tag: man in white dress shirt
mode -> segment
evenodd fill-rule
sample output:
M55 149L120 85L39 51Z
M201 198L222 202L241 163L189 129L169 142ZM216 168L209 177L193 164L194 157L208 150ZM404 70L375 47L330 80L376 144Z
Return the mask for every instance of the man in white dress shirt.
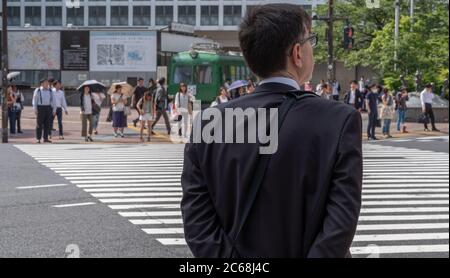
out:
M62 86L61 81L57 80L53 82L53 91L55 99L56 111L56 115L58 123L59 137L59 139L64 139L63 128L62 120L63 114L63 110L66 115L68 115L67 103L66 100L64 91L62 90ZM53 119L52 124L53 122L55 117L53 117Z
M424 87L426 88L421 92L420 97L422 108L422 112L430 118L432 127L432 131L439 131L435 126L435 119L432 107L432 103L434 96L432 89L433 88L432 84L428 84ZM425 121L424 126L425 131L428 131L428 125Z

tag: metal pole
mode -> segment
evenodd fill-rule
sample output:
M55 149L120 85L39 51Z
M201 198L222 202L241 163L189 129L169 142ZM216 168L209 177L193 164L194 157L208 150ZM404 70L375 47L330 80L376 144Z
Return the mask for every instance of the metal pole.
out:
M413 31L414 17L414 0L410 0L410 15L411 25L410 29L411 33Z
M333 19L334 11L334 0L329 0L328 5L328 35L327 33L328 41L328 60L327 77L329 82L333 81L334 79L334 75L335 71L334 66L334 57L333 53L334 49L333 40L333 23L334 17Z
M2 55L1 59L2 73L2 90L3 94L2 117L2 143L8 143L8 118L7 95L7 88L8 82L7 78L8 70L8 56L7 33L7 0L2 0Z
M395 5L395 25L394 44L394 71L397 71L397 60L398 56L397 52L399 36L399 28L400 10L400 0L396 0Z

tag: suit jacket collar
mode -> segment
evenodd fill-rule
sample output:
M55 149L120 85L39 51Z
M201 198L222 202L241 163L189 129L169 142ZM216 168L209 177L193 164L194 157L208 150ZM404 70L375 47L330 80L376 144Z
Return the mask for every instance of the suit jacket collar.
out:
M267 92L280 92L297 91L297 89L289 85L281 83L269 82L271 83L265 83L257 86L254 93Z

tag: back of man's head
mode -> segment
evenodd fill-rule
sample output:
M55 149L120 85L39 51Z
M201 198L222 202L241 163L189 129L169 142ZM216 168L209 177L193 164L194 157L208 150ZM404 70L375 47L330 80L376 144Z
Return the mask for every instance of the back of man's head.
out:
M286 69L288 53L293 44L303 38L311 26L311 19L304 9L297 5L287 4L269 4L254 7L248 11L240 26L239 36L240 46L247 63L253 73L262 78L267 78L272 74Z

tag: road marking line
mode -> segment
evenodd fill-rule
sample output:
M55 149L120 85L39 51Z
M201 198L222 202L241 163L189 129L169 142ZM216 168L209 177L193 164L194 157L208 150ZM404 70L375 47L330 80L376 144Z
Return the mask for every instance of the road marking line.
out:
M403 205L416 205L435 204L442 204L449 205L449 200L428 200L412 201L406 200L408 201L399 200L395 200L397 201L363 201L362 204L363 206L372 205L398 205L396 206Z
M138 203L157 202L180 202L181 200L181 198L130 198L116 199L112 198L114 199L98 199L103 203Z
M85 202L83 203L77 203L69 204L55 205L52 207L59 208L73 207L82 206L93 205L97 203L93 202Z
M151 193L94 193L90 194L94 197L99 198L122 197L149 197L168 196L182 196L182 192L169 192L165 193L159 192L153 192Z
M178 204L146 204L144 205L109 205L108 207L114 210L121 210L134 209L147 208L166 209L180 209L180 205Z
M363 235L355 235L353 241L354 242L359 242L366 241L370 242L375 241L391 241L414 240L418 240L449 239L449 233L408 233L406 234L385 234Z
M373 248L365 247L351 247L350 249L351 253L355 255L364 254L369 254L372 252L376 251L380 254L387 254L410 253L432 253L449 252L449 244L440 244L438 245L412 245L390 246L377 246Z
M448 229L449 227L449 223L412 223L410 224L368 224L358 225L357 230L360 231L391 230L412 230L433 229Z
M16 187L16 189L34 189L43 188L60 187L67 186L70 184L47 184L49 185L44 185L28 186L24 186Z
M171 234L182 234L184 233L184 229L182 228L150 228L146 229L141 229L148 234L154 235Z
M449 194L429 194L415 193L411 193L409 194L393 194L373 195L368 195L362 196L362 199L412 199L422 199L443 198L449 198Z
M359 217L359 221L382 221L403 220L428 220L445 219L449 219L449 215L447 214L437 214L433 215L374 215L376 216L368 215L360 215Z
M162 244L165 245L187 245L186 240L183 238L160 238L156 240Z
M181 218L177 219L140 219L132 220L134 219L129 220L132 224L139 225L151 225L170 224L183 224L183 222Z
M360 212L361 212L361 215L365 213L389 213L406 212L410 212L414 213L421 212L449 212L449 207L406 207L401 208L395 207L389 208L391 207L387 208L362 208Z
M181 211L142 211L140 212L118 212L121 216L126 217L150 217L169 216L179 216L181 215Z
M89 193L98 192L148 192L146 191L155 192L162 192L177 191L182 191L182 187L121 187L117 188L103 188L85 189L83 190ZM438 192L442 192L444 191L440 191Z
M181 185L178 181L178 183L133 183L113 184L78 184L76 185L80 188L99 188L128 187L145 187L149 186L154 187L163 187L165 186L170 187L177 186L181 187Z

